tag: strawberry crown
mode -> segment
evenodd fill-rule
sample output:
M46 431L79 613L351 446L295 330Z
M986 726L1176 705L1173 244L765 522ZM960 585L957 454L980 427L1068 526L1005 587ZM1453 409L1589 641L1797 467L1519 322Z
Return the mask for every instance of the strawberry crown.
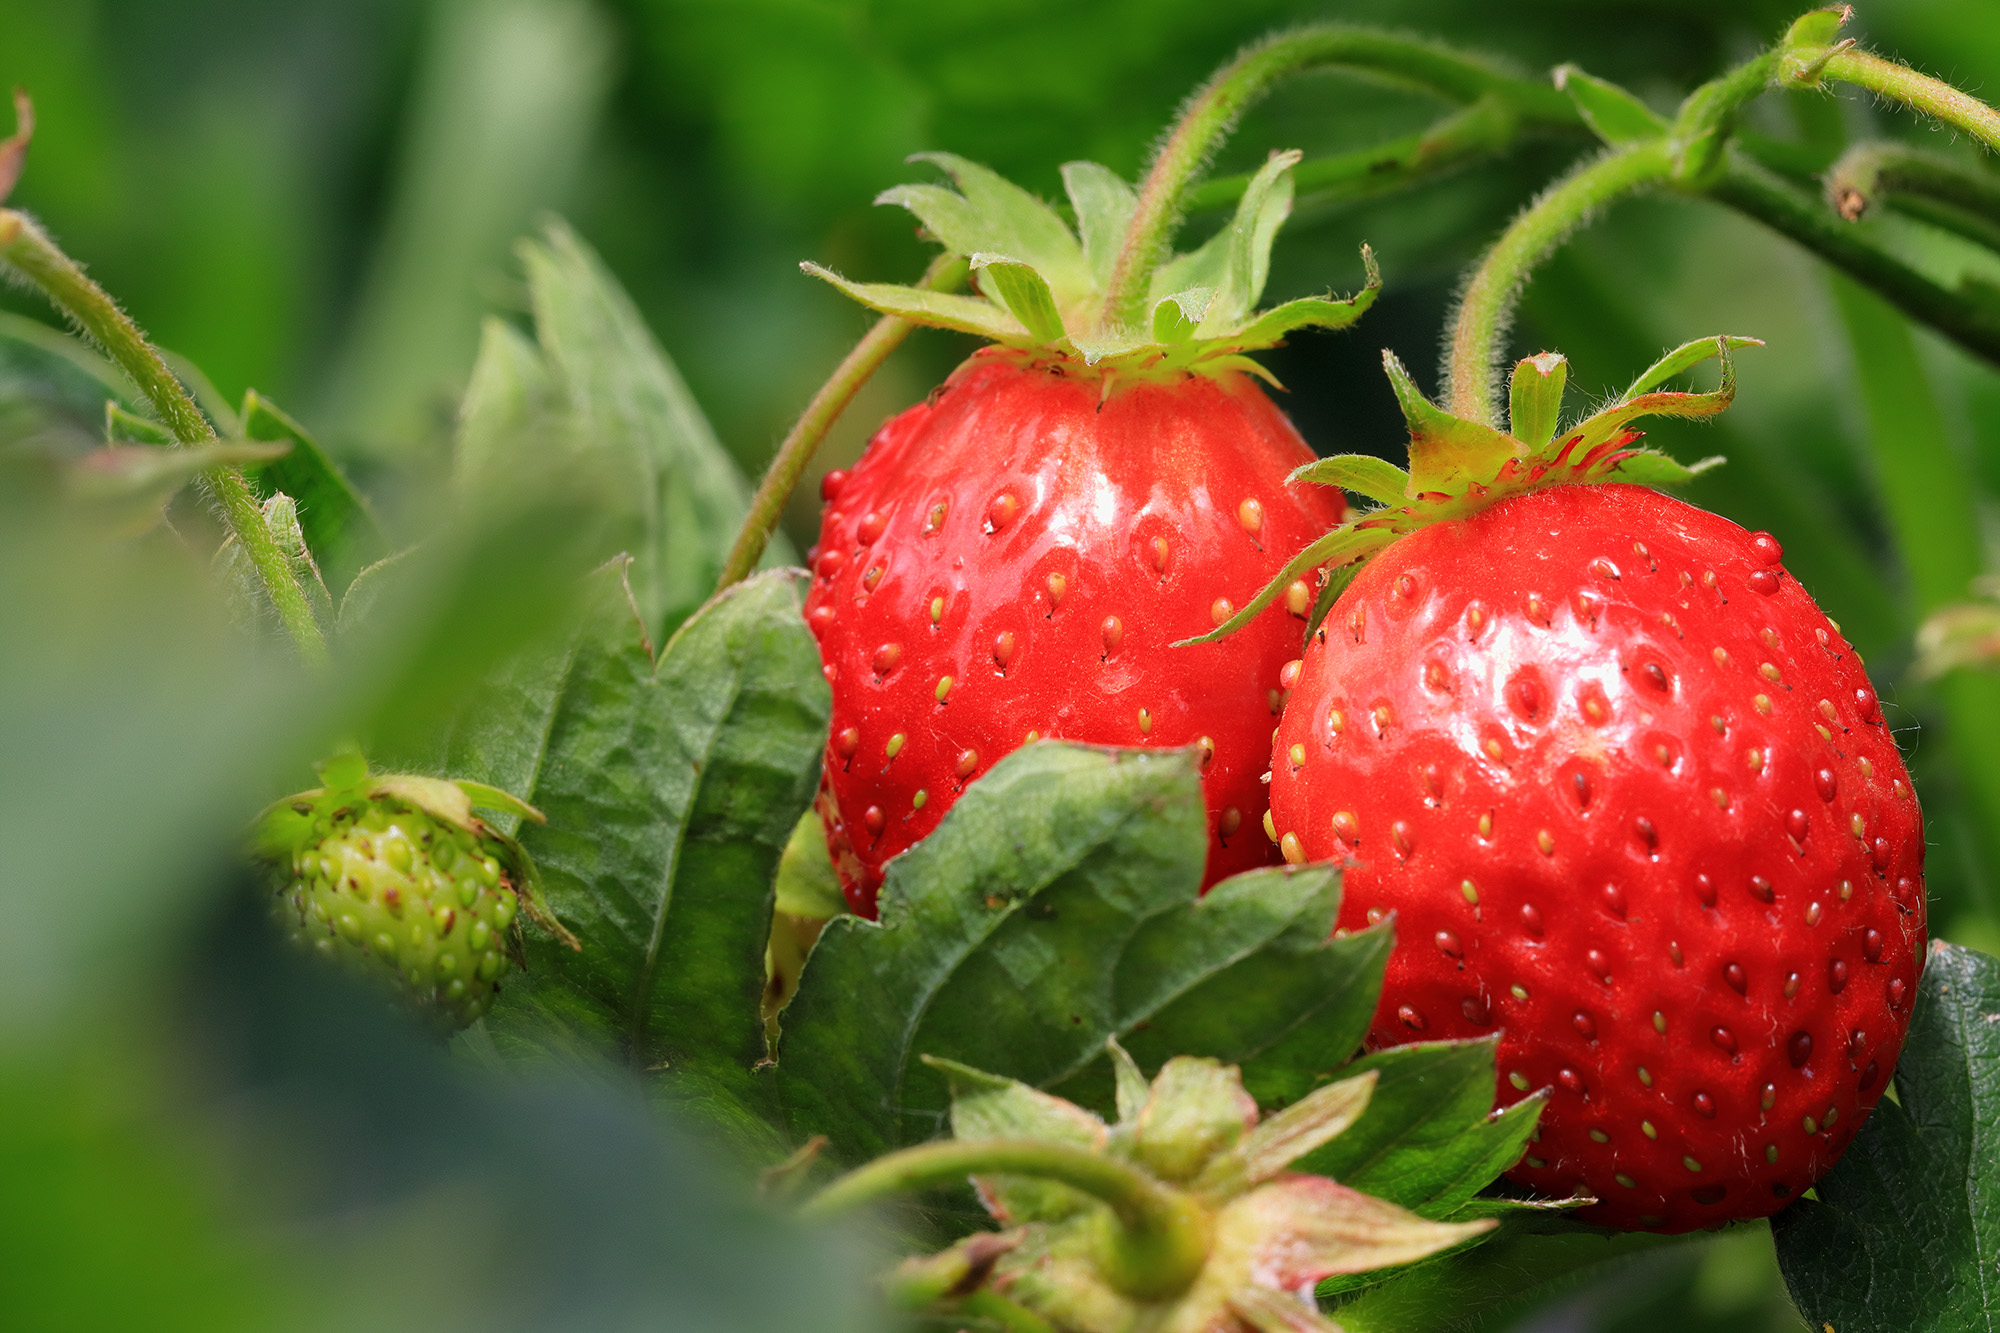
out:
M1337 329L1351 325L1373 301L1381 283L1371 250L1362 248L1366 285L1351 298L1303 297L1261 312L1256 309L1268 275L1270 246L1293 206L1292 170L1302 156L1297 150L1273 154L1248 185L1232 221L1197 249L1170 257L1152 273L1144 329L1108 324L1103 313L1107 288L1137 202L1132 188L1108 168L1092 162L1068 162L1061 170L1077 226L1073 232L1054 207L982 166L945 152L916 155L946 171L958 189L922 183L893 187L875 202L900 205L916 215L927 235L967 261L976 293L947 293L891 284L853 282L813 263L801 267L873 309L919 323L972 333L1009 347L1057 351L1092 366L1263 370L1241 353L1278 345L1289 332L1302 327Z
M1560 353L1546 352L1518 361L1510 381L1508 432L1453 415L1427 400L1396 356L1384 350L1384 365L1410 429L1408 471L1373 455L1342 455L1320 459L1295 470L1287 481L1336 486L1376 503L1303 549L1243 608L1208 634L1182 641L1185 645L1211 642L1238 630L1311 570L1361 564L1404 535L1436 522L1468 517L1508 497L1560 485L1623 482L1657 487L1684 483L1724 461L1714 456L1688 466L1657 450L1629 448L1643 434L1629 424L1642 416L1709 418L1728 408L1737 388L1731 349L1764 344L1755 338L1728 335L1694 341L1668 352L1611 402L1565 429L1558 429L1568 363ZM1720 361L1720 384L1710 392L1663 391L1657 387L1712 357Z

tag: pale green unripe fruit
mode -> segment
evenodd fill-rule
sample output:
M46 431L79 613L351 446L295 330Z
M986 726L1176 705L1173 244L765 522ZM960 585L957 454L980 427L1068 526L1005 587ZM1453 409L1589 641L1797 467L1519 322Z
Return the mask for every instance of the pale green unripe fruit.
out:
M516 887L501 868L500 849L401 800L381 796L361 799L321 816L308 840L290 857L291 876L278 897L278 916L293 938L316 951L386 978L416 1007L455 1029L473 1023L491 1007L509 963L505 947L520 907Z

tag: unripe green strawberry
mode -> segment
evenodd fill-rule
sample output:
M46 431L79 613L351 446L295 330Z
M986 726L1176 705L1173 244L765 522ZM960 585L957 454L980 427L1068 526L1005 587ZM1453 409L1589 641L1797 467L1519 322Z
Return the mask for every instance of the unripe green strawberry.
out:
M327 786L283 800L266 813L258 832L258 850L287 870L274 905L279 920L299 944L388 980L414 1008L451 1028L467 1026L490 1009L511 958L519 963L518 922L524 915L574 946L575 941L549 916L536 891L532 864L517 843L473 814L472 803L540 819L531 807L494 788L421 777L369 775L358 756L341 756L322 769Z

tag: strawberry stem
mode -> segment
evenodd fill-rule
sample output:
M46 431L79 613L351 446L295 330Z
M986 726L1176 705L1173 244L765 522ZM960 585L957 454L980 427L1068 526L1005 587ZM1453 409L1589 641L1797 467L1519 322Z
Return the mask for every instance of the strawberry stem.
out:
M1948 289L1881 246L1869 233L1845 221L1815 196L1736 154L1730 154L1723 176L1705 189L1706 196L1763 223L1874 290L1909 316L1933 327L1989 361L2000 364L2000 313L1974 291Z
M1101 1261L1106 1279L1123 1294L1147 1301L1177 1294L1192 1282L1207 1260L1211 1229L1209 1214L1195 1199L1120 1161L1077 1148L1030 1139L940 1140L888 1154L835 1180L799 1210L804 1218L823 1218L897 1194L928 1187L960 1183L970 1174L1020 1174L1067 1185L1107 1204L1117 1223Z
M191 445L215 441L217 432L132 319L28 216L12 209L0 209L0 258L24 275L116 361L145 395L178 444ZM290 563L265 522L262 510L240 467L223 465L206 470L205 484L229 528L248 557L303 660L317 668L329 660L324 637Z
M1905 65L1850 46L1833 48L1817 72L1819 79L1834 79L1861 87L1904 104L1973 136L1991 150L2000 151L2000 111L1947 83L1919 73Z
M2000 252L2000 182L1991 171L1972 171L1940 155L1898 143L1880 141L1857 144L1846 152L1825 175L1826 201L1847 220L1859 220L1878 205L1885 205Z
M1549 187L1516 218L1480 262L1466 286L1454 316L1447 367L1446 406L1453 415L1499 429L1500 358L1516 302L1530 272L1596 211L1625 195L1662 181L1673 167L1673 157L1664 138L1639 140L1591 159Z
M753 498L720 575L716 589L718 593L739 582L755 570L783 514L786 503L831 427L862 387L916 325L908 319L888 314L877 321L850 351L814 395L777 450ZM947 253L935 257L916 286L924 290L947 291L963 283L967 270L964 258Z
M1444 47L1391 34L1341 25L1320 25L1277 34L1251 46L1215 74L1189 99L1157 154L1145 180L1109 281L1098 325L1106 330L1135 327L1143 320L1152 275L1184 213L1189 187L1243 113L1283 78L1313 67L1344 66L1385 74L1469 104L1491 93L1504 97L1526 113L1559 125L1575 123L1575 112L1555 90L1507 75L1477 60Z
M1320 202L1378 196L1439 178L1478 160L1510 152L1529 131L1582 131L1585 126L1570 107L1567 116L1554 114L1539 101L1525 106L1519 99L1497 91L1487 93L1443 117L1424 130L1390 140L1371 148L1306 160L1292 173L1300 199ZM1196 213L1234 206L1252 178L1248 173L1208 180L1188 191L1186 211Z

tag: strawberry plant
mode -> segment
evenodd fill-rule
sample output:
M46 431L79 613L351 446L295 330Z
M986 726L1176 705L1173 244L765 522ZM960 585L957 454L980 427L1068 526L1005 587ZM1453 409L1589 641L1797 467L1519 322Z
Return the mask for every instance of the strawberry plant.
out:
M1897 309L1975 354L2000 361L1983 287L1945 282L1867 220L1889 210L1990 248L1992 183L1949 157L1867 146L1827 155L1824 198L1746 120L1754 97L1852 83L2000 149L2000 114L1843 37L1846 11L1821 10L1666 113L1573 65L1543 83L1442 45L1336 24L1289 30L1243 50L1188 99L1140 180L1072 160L1058 206L957 154L925 155L950 181L887 191L942 251L910 286L807 270L879 313L751 486L611 269L562 222L520 243L512 314L489 319L442 454L401 492L254 391L237 406L157 347L31 215L0 207L0 264L50 299L81 336L0 324L0 396L34 386L0 455L0 810L22 893L0 983L0 1155L29 1203L0 1208L1 1303L51 1327L126 1278L202 1327L535 1325L1100 1331L1497 1328L1575 1282L1745 1241L1772 1257L1800 1317L1844 1332L1990 1325L1997 966L1977 950L1934 940L1926 840L1966 797L1906 762L1888 666L1822 613L1784 522L1756 532L1660 490L1710 485L1715 467L1639 446L1639 420L1708 422L1738 398L1739 335L1685 342L1591 410L1565 415L1563 355L1508 356L1507 330L1526 277L1599 212L1648 190L1721 206L1769 226L1849 275L1853 324ZM1409 458L1314 453L1269 390L1286 341L1345 328L1396 290L1365 246L1359 292L1262 303L1294 198L1385 194L1510 151L1528 136L1596 145L1507 225L1464 282L1437 402L1385 353ZM1244 175L1204 175L1251 105L1294 76L1328 68L1425 88L1453 106L1428 132L1343 160L1256 140ZM820 487L817 542L798 565L778 521L834 422L917 325L984 341ZM1965 572L1912 558L1928 620L1909 681L1942 677L1963 728L1994 650L1991 606L1955 605ZM1951 506L1943 444L1881 483L1897 541ZM1855 368L1872 413L1911 403L1907 358L1879 336ZM31 106L0 150L0 201L30 165ZM1716 359L1719 388L1673 387Z

